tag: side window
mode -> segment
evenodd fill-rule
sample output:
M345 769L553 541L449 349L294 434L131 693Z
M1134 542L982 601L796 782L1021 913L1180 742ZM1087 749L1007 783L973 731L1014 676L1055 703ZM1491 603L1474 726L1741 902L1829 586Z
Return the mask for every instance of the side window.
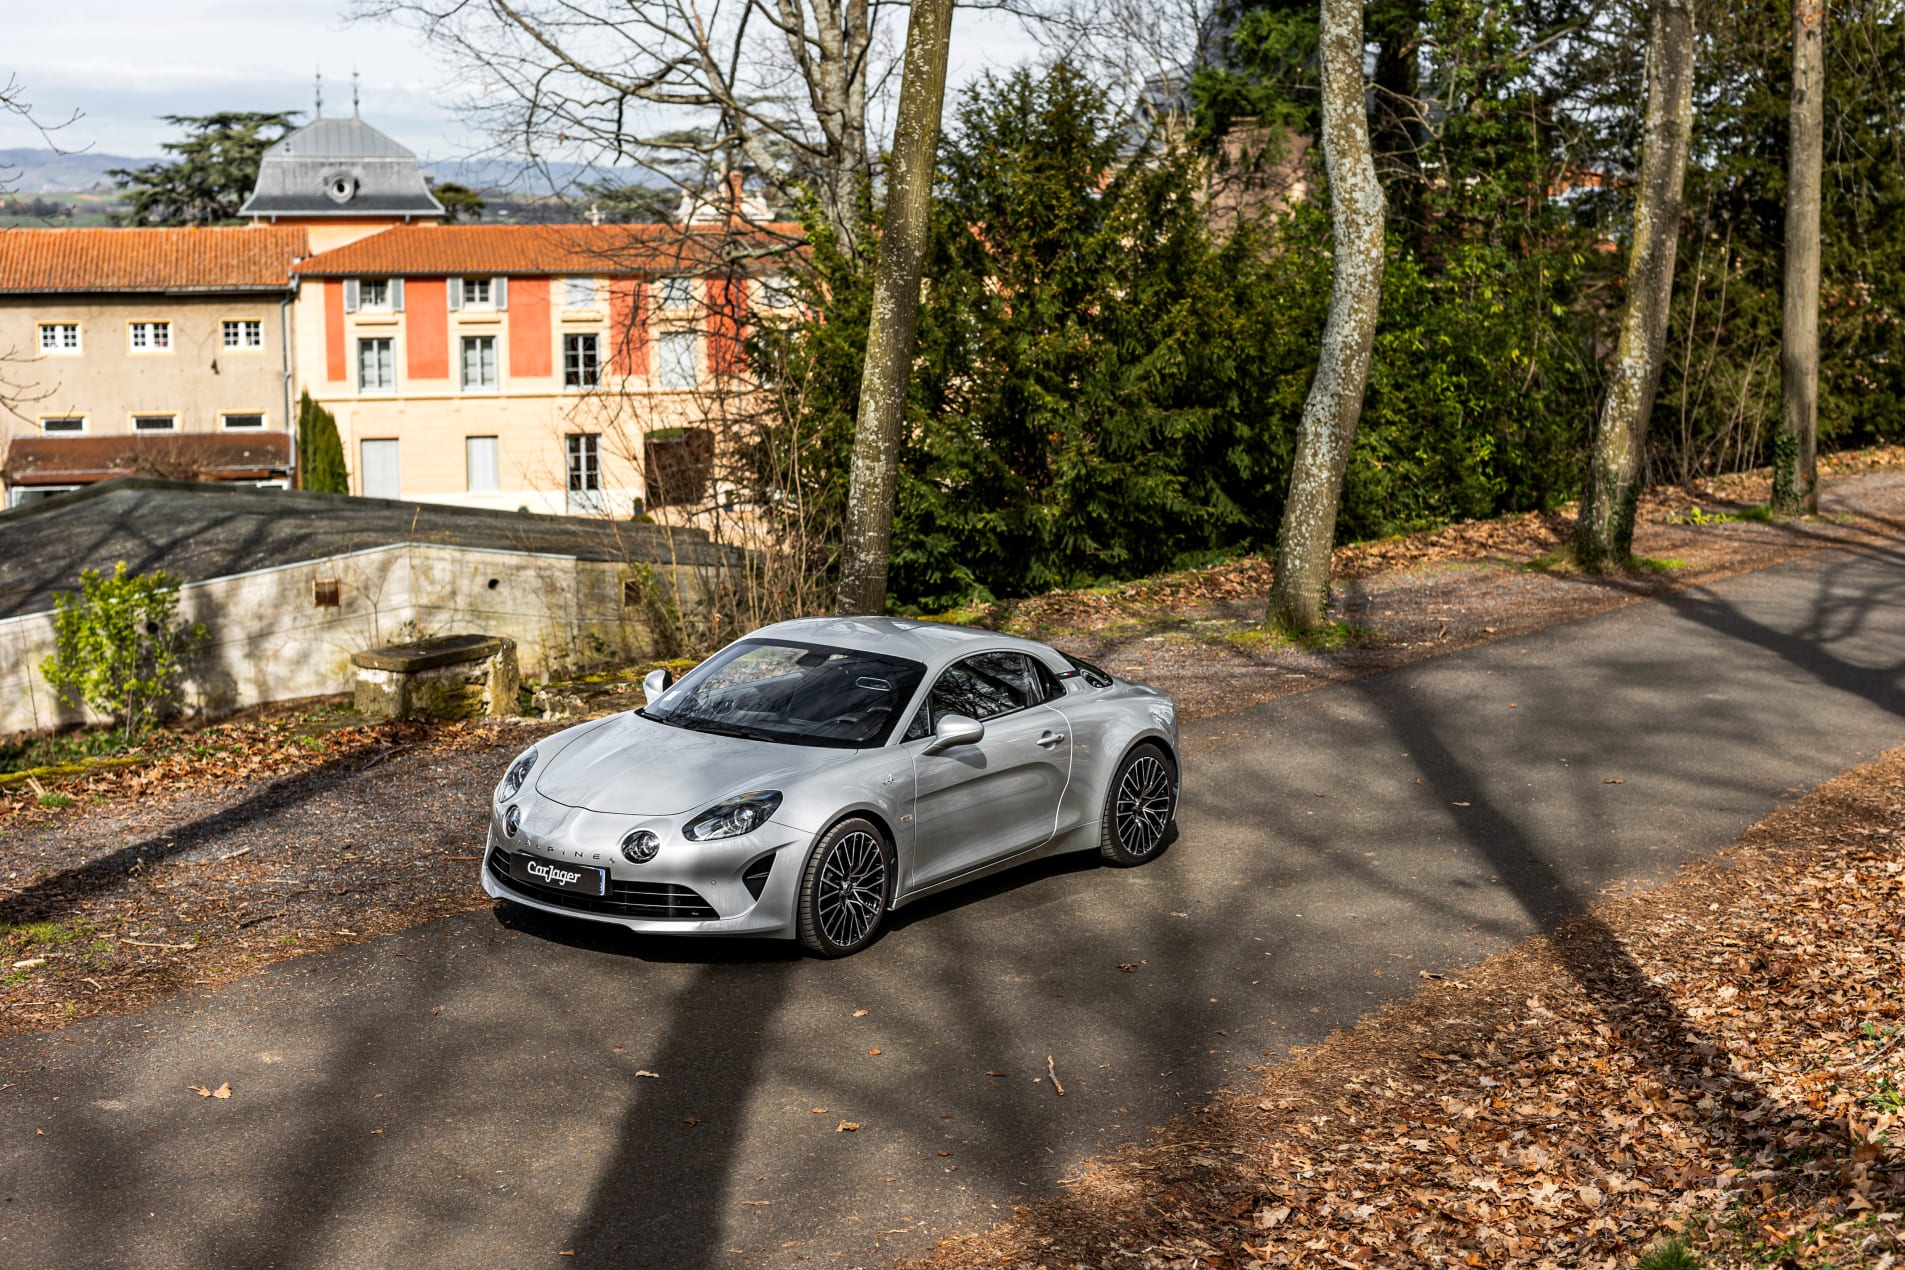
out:
M902 741L911 741L924 739L931 735L932 730L929 716L930 704L923 702L914 715L902 738Z
M961 714L981 721L1023 709L1038 703L1041 699L1036 675L1029 658L1020 653L998 652L974 655L948 668L934 685L929 701L933 727L945 714Z

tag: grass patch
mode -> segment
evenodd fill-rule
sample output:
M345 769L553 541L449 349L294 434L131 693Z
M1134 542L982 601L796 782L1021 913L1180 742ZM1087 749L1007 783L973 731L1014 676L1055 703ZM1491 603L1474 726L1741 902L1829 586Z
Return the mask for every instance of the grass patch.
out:
M63 809L73 805L74 799L68 795L55 791L48 791L39 795L37 801L39 806L44 809L55 810Z
M1706 1262L1694 1253L1684 1239L1672 1238L1654 1244L1637 1260L1635 1270L1705 1270Z
M86 937L92 933L93 927L88 923L76 920L46 921L18 924L0 925L0 939L18 949L61 946Z
M1632 555L1622 564L1610 566L1601 573L1632 576L1639 574L1666 574L1690 568L1688 561L1672 557L1651 557ZM1579 565L1571 547L1564 547L1523 562L1520 567L1527 571L1576 576L1595 576Z
M1695 504L1685 515L1671 519L1671 523L1698 526L1738 523L1771 523L1780 518L1769 505L1752 505L1732 511L1708 511Z
M1226 633L1223 637L1226 642L1245 651L1260 651L1287 648L1300 648L1312 651L1324 651L1352 647L1366 647L1378 645L1383 642L1379 632L1344 621L1326 622L1313 632L1294 634L1269 625L1254 626Z

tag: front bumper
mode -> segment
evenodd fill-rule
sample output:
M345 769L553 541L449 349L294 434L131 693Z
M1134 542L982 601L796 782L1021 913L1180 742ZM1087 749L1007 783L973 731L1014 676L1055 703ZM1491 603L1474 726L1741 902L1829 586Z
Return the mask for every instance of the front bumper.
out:
M772 823L739 837L707 843L689 842L672 821L589 812L529 797L519 801L523 818L513 838L503 828L504 808L493 805L480 874L485 894L541 911L610 924L643 933L791 938L795 935L794 904L809 835ZM519 850L557 861L574 862L609 871L611 895L600 901L510 878L505 857ZM639 866L623 860L617 847L623 835L640 827L659 835L663 845L653 860ZM766 865L758 900L745 877Z

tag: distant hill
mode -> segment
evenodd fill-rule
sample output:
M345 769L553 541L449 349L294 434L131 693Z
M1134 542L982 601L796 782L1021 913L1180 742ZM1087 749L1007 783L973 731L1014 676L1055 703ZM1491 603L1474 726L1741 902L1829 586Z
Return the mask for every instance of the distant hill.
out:
M46 148L0 149L0 175L12 193L28 197L39 194L77 193L111 188L111 178L106 175L107 169L135 167L152 160L97 152L64 153Z

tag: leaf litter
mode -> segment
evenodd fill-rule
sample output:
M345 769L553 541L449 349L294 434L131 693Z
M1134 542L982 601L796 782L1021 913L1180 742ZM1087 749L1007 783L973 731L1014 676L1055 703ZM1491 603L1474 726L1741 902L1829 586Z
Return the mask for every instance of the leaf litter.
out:
M1452 1266L1626 1268L1662 1235L1685 1234L1714 1268L1905 1265L1905 991L1905 746L1831 781L1655 891L1604 903L1451 979L1424 981L1415 996L1265 1068L1262 1084L1233 1092L1107 1158L987 1233L943 1241L921 1270L970 1270L1007 1264L1056 1270L1268 1270L1272 1267Z

